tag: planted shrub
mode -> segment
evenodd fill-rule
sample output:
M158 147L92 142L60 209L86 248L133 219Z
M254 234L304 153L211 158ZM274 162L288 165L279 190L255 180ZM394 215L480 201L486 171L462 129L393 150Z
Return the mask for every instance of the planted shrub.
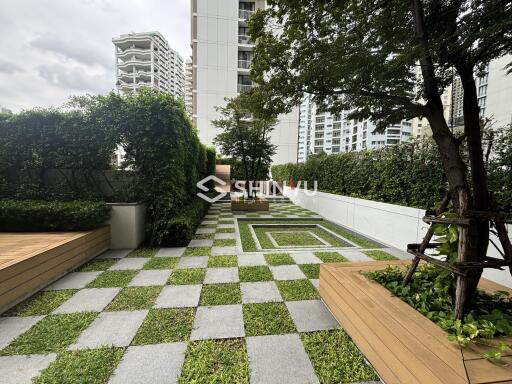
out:
M0 200L0 231L59 231L90 230L103 226L110 216L110 209L104 202L76 201L63 202L53 201L21 200Z
M159 236L157 241L160 245L167 246L187 246L194 234L196 229L209 207L209 203L200 198L196 198L180 212L170 218L158 232Z

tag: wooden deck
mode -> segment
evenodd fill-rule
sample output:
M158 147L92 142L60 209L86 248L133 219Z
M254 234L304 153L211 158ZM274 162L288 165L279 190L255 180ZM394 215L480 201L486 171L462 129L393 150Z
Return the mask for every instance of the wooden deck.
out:
M380 261L376 262L366 262L322 264L320 271L320 294L336 318L368 359L386 384L397 383L460 384L493 383L512 383L512 358L511 353L502 358L503 363L509 364L500 366L485 360L482 356L486 348L473 346L462 349L455 344L448 341L447 335L443 330L400 299L392 296L388 290L363 276L360 271L382 269L389 265L407 266L411 261ZM491 291L498 289L511 291L501 285L482 279L481 288Z
M75 268L89 259L108 249L110 242L110 232L109 227L103 227L94 231L66 232L0 233L0 313L4 311L48 284L67 272Z

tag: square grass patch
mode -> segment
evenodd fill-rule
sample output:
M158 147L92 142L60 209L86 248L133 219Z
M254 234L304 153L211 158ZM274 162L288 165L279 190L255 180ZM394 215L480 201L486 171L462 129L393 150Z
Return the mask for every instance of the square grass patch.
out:
M236 240L234 239L217 239L213 241L213 246L217 247L221 247L236 246Z
M249 375L248 356L244 339L227 339L225 340L204 340L190 343L187 349L186 356L181 375L179 379L179 384L187 384L191 383L198 384L225 383L249 383Z
M179 258L175 257L155 257L146 262L145 264L143 268L143 269L148 270L168 269L172 269L175 268L178 262Z
M285 232L267 232L271 234L270 235L276 242L280 246L323 246L324 244L310 233L306 231L287 231Z
M138 331L132 343L134 345L153 344L177 342L189 340L192 329L195 313L195 308L174 308L170 309L151 309L145 319Z
M87 285L87 288L98 288L121 287L126 287L138 272L139 271L126 270L124 271L106 271L101 274L97 278Z
M268 266L244 266L239 268L239 280L242 282L249 282L268 281L273 280L273 276Z
M82 272L88 272L105 271L115 264L115 263L119 261L119 259L93 259L80 267L75 271Z
M202 268L193 268L191 269L177 269L173 270L171 275L168 281L168 284L179 285L202 284L206 273L206 269Z
M115 348L111 348L91 349L75 351L67 351L62 354L44 370L38 378L34 379L33 383L39 384L60 383L76 383L101 384L107 382L123 356L124 348Z
M217 228L216 231L216 233L235 233L235 229L233 228Z
M217 256L213 257L208 258L208 267L236 267L238 263L237 258L237 256Z
M241 296L240 287L238 283L224 283L222 284L213 284L203 285L202 289L199 303L201 306L220 305L241 304Z
M59 315L50 315L42 319L26 332L17 337L14 341L0 352L1 355L11 355L40 354L63 351L78 338L78 337L92 322L98 314L91 312L76 313Z
M284 303L256 303L252 304L243 304L243 313L246 336L270 335L277 334L283 334L296 332L296 329L292 319Z
M155 286L149 286L147 287L128 287L123 289L107 307L105 311L133 311L137 310L150 309L163 287Z
M208 233L206 234L195 234L193 237L193 239L201 240L208 239L214 239L215 234L213 233Z
M158 248L139 248L130 252L126 257L135 257L146 258L150 258L155 256L158 250Z
M330 331L322 331L300 334L305 349L310 358L316 373L321 383L332 384L373 381L379 379L374 370L365 361L364 357L357 348L346 333L342 330L334 330Z
M320 265L318 264L301 264L303 265L299 265L299 267L309 280L310 279L318 279L319 277L320 269Z
M382 250L368 250L362 252L364 253L370 257L375 260L396 260L398 259L394 256Z
M184 253L184 256L210 256L211 254L211 247L190 247L192 248L187 248Z
M46 315L50 313L75 294L78 290L72 289L67 290L47 291L42 291L36 294L12 308L3 314L1 316L27 316Z
M295 280L277 281L275 282L285 302L286 301L291 301L308 300L319 299L320 297L317 291L311 282L307 279L302 279L300 280Z
M291 256L287 253L270 253L264 255L266 261L268 265L274 266L283 265L288 265L295 264L295 262Z
M319 258L322 262L326 263L341 262L345 262L349 260L337 252L314 252L314 255Z

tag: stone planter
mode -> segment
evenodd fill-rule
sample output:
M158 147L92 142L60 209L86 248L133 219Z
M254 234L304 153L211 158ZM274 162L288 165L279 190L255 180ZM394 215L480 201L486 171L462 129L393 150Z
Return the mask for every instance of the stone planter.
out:
M107 205L111 207L111 219L109 220L111 236L110 249L119 249L136 248L144 241L145 235L145 222L146 208L145 204L137 203L110 203Z

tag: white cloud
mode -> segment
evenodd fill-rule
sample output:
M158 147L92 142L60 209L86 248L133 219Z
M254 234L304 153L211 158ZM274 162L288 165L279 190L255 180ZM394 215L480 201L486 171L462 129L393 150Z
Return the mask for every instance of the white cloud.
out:
M112 43L112 37L131 32L160 31L173 47L185 58L190 55L190 0L2 0L0 19L0 44L3 53L0 62L0 105L15 110L39 106L62 105L70 95L89 93L106 93L114 87L114 49Z

